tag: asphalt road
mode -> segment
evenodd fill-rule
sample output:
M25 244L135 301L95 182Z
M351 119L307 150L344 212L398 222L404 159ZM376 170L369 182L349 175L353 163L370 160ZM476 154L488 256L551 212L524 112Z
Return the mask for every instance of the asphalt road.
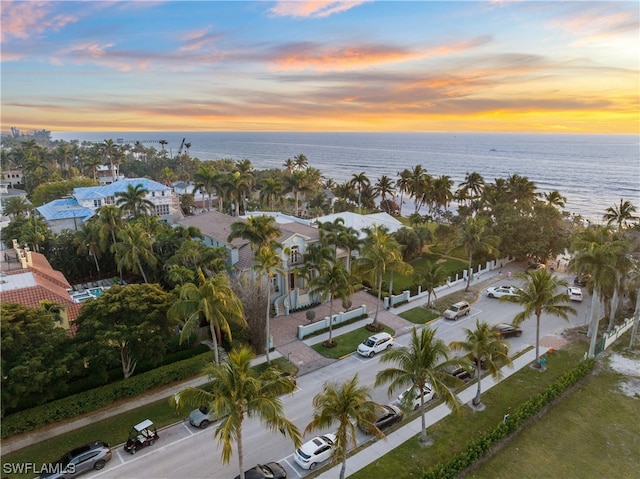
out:
M185 422L160 431L160 438L156 444L131 455L121 448L115 449L113 458L103 470L84 477L130 479L157 478L174 478L178 479L203 478L225 479L234 478L238 473L238 459L235 448L230 464L223 465L221 459L221 447L213 437L215 424L204 430L199 430ZM286 415L303 431L312 417L312 398L320 392L325 382L350 379L357 372L361 383L371 387L373 391L372 399L383 404L393 401L401 391L396 391L391 399L387 395L387 386L374 388L375 374L384 367L380 363L380 357L366 358L355 354L298 378L298 389L291 395L283 398ZM291 440L282 436L279 432L269 433L257 419L247 418L243 426L244 464L245 470L259 463L275 461L283 465L289 478L300 478L309 473L296 465L292 456L294 449ZM448 342L464 339L464 328L473 329L477 318L492 325L502 322L510 322L522 308L518 305L483 296L473 305L470 314L455 321L450 321L440 318L430 325L437 329L437 336ZM571 303L577 310L577 315L571 315L569 323L559 318L542 316L540 338L548 334L559 334L563 329L584 324L587 320L590 297L584 290L585 297L583 303ZM535 318L530 318L521 325L523 332L521 337L508 339L513 354L535 343ZM409 334L396 338L396 344L405 345L409 343ZM303 442L318 434L332 431L328 430L306 434ZM368 438L360 432L358 438L359 443Z

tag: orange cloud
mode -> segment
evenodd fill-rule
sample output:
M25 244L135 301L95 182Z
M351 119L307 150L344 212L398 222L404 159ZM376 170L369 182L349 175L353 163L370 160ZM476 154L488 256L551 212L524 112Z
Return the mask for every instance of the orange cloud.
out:
M310 42L291 44L284 47L281 52L276 54L274 60L276 70L297 71L308 69L319 71L341 71L355 69L360 69L364 67L392 63L406 62L416 60L462 52L489 42L492 38L488 36L482 36L471 40L444 45L429 49L421 50L410 50L403 48L374 44L349 47L326 47Z
M306 17L313 17L324 18L336 13L341 13L371 0L317 0L315 1L280 1L273 7L269 11L272 15L277 16Z
M27 39L50 30L57 31L69 24L77 22L77 17L70 15L52 15L50 2L28 1L22 1L2 0L2 26L1 41L4 42L11 38Z

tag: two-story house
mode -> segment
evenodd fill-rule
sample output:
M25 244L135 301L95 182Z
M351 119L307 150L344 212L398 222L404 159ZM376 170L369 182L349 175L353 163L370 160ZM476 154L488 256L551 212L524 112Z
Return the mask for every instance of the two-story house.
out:
M125 178L110 184L92 187L79 187L74 189L71 197L54 200L37 208L38 213L46 220L50 228L54 233L59 234L64 230L79 230L83 223L95 215L98 208L105 205L115 205L117 201L117 193L125 192L129 185L133 186L140 185L147 191L145 198L154 205L154 214L160 217L162 221L172 224L183 218L178 199L172 188L147 178Z
M310 297L306 288L306 280L295 271L304 267L304 259L308 246L320 240L320 233L318 229L303 222L299 223L284 215L276 215L277 225L281 231L281 235L276 240L278 247L277 251L281 257L283 274L276 274L273 279L271 296L277 315L288 314L290 310L298 309L312 304L314 298ZM214 211L209 211L196 216L186 217L177 223L185 227L194 226L200 229L204 237L204 242L209 246L226 248L228 252L228 266L231 273L251 270L254 263L254 254L248 241L237 237L230 243L228 239L232 224L239 221L246 221L245 217L234 217Z

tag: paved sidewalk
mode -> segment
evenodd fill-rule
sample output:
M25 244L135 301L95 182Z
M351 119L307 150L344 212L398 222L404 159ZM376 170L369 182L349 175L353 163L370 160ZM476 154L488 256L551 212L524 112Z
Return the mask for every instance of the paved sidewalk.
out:
M347 477L372 463L393 449L421 433L421 416L390 434L383 440L375 440L369 445L347 459L346 472ZM502 368L503 380L535 360L535 348L513 360L513 368L506 366ZM443 403L426 412L426 426L430 427L451 413L451 409ZM461 404L467 404L471 402L476 393L477 385L473 383L458 394ZM334 479L339 476L339 471L343 464L339 464L319 475L317 479ZM500 381L494 380L490 375L482 378L482 391L487 391Z

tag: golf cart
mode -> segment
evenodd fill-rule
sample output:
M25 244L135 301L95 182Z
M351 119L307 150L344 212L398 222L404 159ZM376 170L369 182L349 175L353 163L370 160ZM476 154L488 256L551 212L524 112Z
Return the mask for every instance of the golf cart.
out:
M124 447L124 450L134 455L138 449L148 446L153 445L155 441L159 438L156 428L151 420L147 419L132 427L129 437Z

